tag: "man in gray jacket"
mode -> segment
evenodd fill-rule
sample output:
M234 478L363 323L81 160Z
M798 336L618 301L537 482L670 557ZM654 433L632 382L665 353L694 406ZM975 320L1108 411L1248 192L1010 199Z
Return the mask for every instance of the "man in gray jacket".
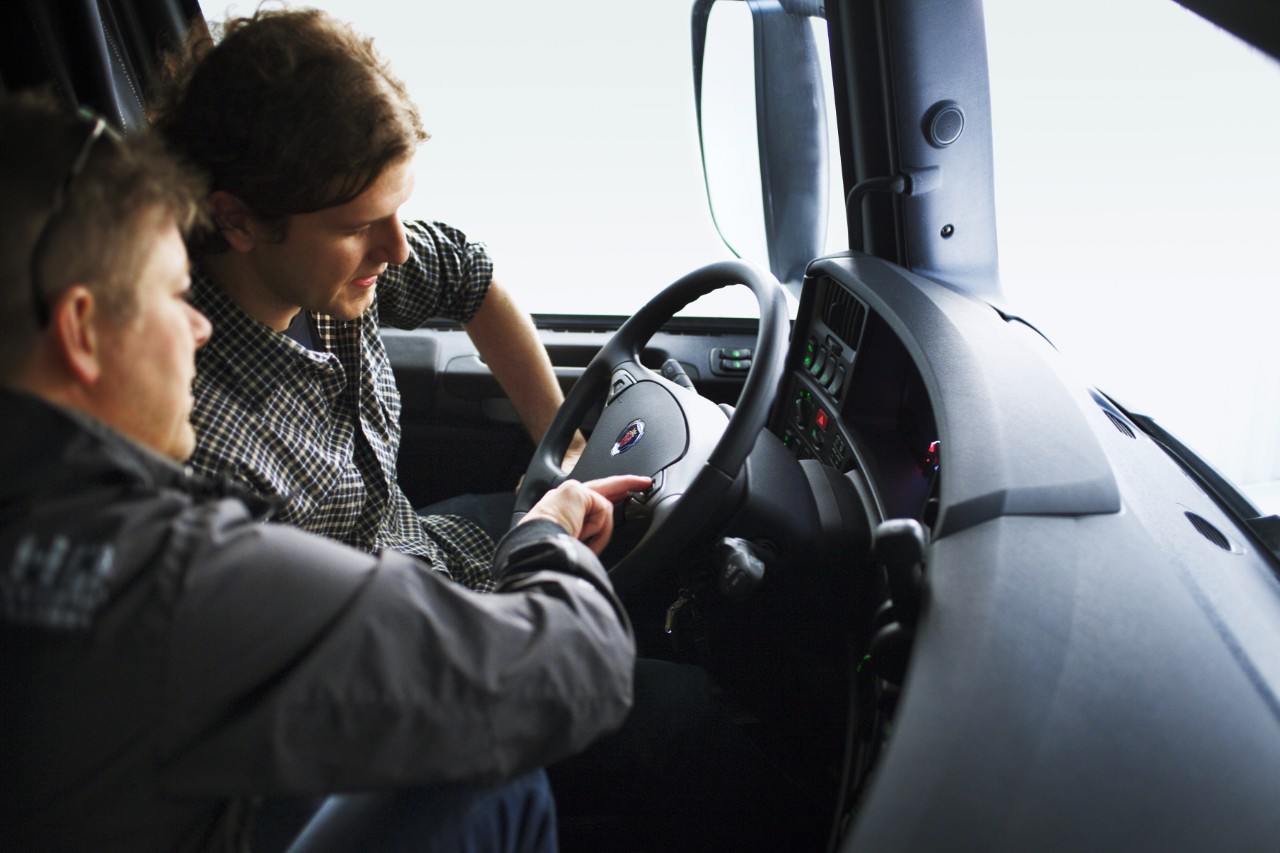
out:
M100 119L66 117L34 101L0 99L0 390L9 431L0 455L0 761L9 783L0 802L0 849L243 850L255 798L371 790L382 794L332 798L297 843L305 850L336 844L351 849L555 849L555 826L542 766L571 754L620 725L630 705L634 645L626 618L596 557L611 533L612 503L649 484L637 476L565 485L547 495L498 546L493 568L498 594L477 595L394 550L370 555L267 520L271 504L194 477L180 466L195 441L189 421L195 352L210 336L210 324L186 299L191 280L181 233L195 215L198 184L146 137L115 138Z

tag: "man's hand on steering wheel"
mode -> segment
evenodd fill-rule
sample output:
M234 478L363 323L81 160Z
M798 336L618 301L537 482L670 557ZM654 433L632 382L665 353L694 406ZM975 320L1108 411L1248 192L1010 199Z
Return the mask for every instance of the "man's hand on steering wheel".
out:
M636 493L648 488L653 483L649 477L630 475L620 475L586 482L567 480L543 496L522 519L522 523L537 519L549 520L556 523L585 544L598 556L608 544L613 532L614 505Z
M570 477L587 481L622 475L652 477L654 485L627 506L627 520L647 519L647 530L625 555L608 567L619 591L669 571L677 556L731 500L729 492L764 427L782 376L790 327L786 299L781 287L770 273L743 261L722 261L696 270L663 290L631 316L595 355L569 393L535 450L517 494L513 522L532 509L539 497ZM686 387L675 383L641 363L646 343L681 309L706 293L731 285L746 285L756 298L760 316L753 356L736 407L721 407ZM589 439L568 476L560 464L578 437L578 429L593 410L599 412Z

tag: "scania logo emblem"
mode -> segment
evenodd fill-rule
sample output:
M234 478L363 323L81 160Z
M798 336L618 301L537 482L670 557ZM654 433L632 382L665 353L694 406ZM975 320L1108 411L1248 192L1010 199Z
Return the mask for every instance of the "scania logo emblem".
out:
M643 437L645 429L645 424L643 420L637 419L627 425L618 436L611 449L611 456L616 456L633 448Z

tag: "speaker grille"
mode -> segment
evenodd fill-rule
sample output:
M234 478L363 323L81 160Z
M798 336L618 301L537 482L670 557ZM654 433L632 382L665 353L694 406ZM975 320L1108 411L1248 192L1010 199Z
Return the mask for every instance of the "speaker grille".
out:
M1119 431L1131 439L1137 439L1133 430L1121 417L1110 411L1104 408L1103 411L1116 428Z
M1187 511L1185 515L1196 530L1208 540L1219 548L1228 551L1233 551L1230 540L1210 522L1193 512Z

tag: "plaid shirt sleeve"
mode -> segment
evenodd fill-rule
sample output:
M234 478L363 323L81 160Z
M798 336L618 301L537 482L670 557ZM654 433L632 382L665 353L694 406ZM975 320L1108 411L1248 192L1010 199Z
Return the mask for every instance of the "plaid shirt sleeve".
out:
M379 322L383 325L404 329L416 328L433 316L465 323L478 311L492 282L493 266L484 243L470 242L460 230L439 222L407 221L404 226L411 253L405 264L389 266L380 278L377 289L377 306Z

